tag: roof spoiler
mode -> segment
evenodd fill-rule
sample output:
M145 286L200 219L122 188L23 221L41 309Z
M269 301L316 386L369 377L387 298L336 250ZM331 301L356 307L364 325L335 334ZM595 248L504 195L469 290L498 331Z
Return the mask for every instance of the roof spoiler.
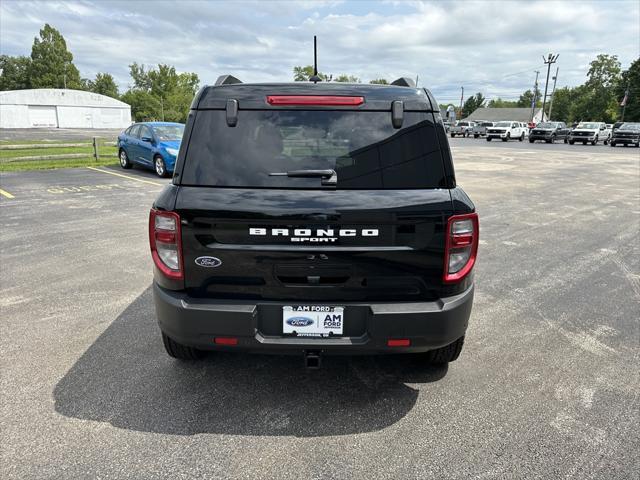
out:
M411 78L405 77L400 77L391 83L391 85L407 87L415 88L416 86L415 82Z
M238 84L243 83L242 81L235 77L231 75L222 75L217 78L217 79L214 85L216 86L234 84Z

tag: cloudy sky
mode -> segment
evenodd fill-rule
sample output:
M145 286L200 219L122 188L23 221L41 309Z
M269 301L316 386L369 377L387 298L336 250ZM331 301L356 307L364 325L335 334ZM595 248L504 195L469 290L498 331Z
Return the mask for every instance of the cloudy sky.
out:
M255 2L191 1L58 1L38 2L2 0L0 4L0 53L12 55L29 55L34 38L43 24L47 22L61 31L83 77L93 77L98 72L110 72L124 90L129 84L128 65L134 61L148 65L163 63L174 65L179 71L195 71L203 83L212 83L219 74L231 73L245 81L290 81L293 66L310 64L312 60L312 36L319 35L319 70L336 75L347 72L367 81L373 78L419 77L421 85L430 87L440 102L458 102L462 85L466 94L481 91L488 97L517 98L522 91L533 86L536 70L543 71L542 54L559 53L559 85L575 85L584 82L589 62L599 53L617 54L624 68L640 55L640 4L639 0L619 1L458 1L419 2L403 1L259 1Z

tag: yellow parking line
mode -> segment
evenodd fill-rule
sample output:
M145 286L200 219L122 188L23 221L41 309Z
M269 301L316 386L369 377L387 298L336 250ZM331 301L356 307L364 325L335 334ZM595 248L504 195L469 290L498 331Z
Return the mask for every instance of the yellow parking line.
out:
M89 167L91 166L87 167L87 168L92 170L125 178L143 183L145 183L157 186L164 186L164 184L147 180L142 179L118 173L100 169L95 167Z
M0 195L4 196L5 197L10 199L14 198L14 195L2 189L0 189Z

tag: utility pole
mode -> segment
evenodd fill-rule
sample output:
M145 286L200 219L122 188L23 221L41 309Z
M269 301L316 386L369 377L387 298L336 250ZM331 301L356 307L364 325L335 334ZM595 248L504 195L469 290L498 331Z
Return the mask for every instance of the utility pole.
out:
M554 83L553 84L553 88L551 93L550 104L548 119L550 122L552 119L552 111L554 95L556 87L557 77L558 77L559 67L557 67L555 76L553 77L552 78Z
M545 91L543 100L542 115L542 121L544 121L545 115L545 109L549 78L551 65L554 64L559 56L559 54L555 55L550 53L546 60L543 55L543 60L547 67L547 74L545 86Z
M537 101L538 83L538 77L540 72L539 71L535 71L536 75L535 84L534 82L533 98L531 106L531 123L533 123L533 119L535 114L535 106Z
M464 88L462 85L461 89L461 93L460 108L460 119L462 119L462 110L463 106L464 92Z

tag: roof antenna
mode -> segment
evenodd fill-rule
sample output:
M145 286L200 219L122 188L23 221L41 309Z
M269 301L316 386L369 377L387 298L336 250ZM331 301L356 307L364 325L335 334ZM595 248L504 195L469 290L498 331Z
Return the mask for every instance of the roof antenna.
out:
M313 75L308 79L311 81L315 83L316 83L323 80L318 76L317 61L317 38L314 34L314 68Z

